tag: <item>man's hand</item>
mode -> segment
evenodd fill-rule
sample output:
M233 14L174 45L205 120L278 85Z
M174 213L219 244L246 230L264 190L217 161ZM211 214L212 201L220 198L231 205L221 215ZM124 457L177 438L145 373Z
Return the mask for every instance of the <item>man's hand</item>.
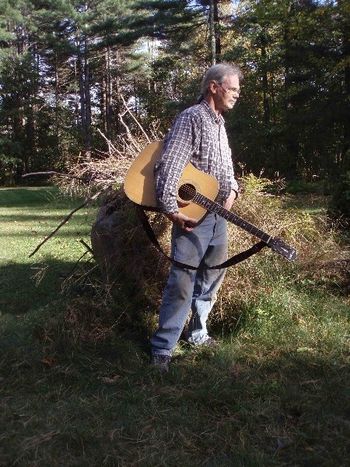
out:
M192 231L195 226L196 226L198 222L194 219L188 217L180 212L175 213L167 214L166 214L169 219L174 223L181 227L181 228L187 232L188 232Z
M238 195L236 191L232 190L229 196L226 200L223 206L225 209L230 210L232 207L233 203L236 199Z

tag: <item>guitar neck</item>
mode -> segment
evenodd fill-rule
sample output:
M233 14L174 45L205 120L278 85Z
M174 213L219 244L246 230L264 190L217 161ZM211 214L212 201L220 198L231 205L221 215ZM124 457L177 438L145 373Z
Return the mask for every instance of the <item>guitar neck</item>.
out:
M222 217L260 239L267 244L271 241L272 237L252 224L239 217L238 215L226 209L216 202L213 201L199 193L197 193L191 201L205 208L207 211L218 214Z

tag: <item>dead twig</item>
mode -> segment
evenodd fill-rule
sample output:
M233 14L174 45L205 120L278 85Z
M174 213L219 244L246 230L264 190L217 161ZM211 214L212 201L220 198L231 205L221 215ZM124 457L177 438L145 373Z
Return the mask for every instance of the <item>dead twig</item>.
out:
M86 250L79 258L74 265L70 271L66 276L63 281L61 285L61 290L63 291L69 288L69 287L73 282L73 278L77 269L78 269L82 260L90 251ZM97 268L97 265L93 265L88 271L83 273L78 277L78 281L74 281L76 282L81 281L94 270Z
M112 148L113 152L118 152L116 148L112 143L104 134L100 129L97 129L98 132L103 138L106 142L108 146L109 150L110 153Z
M148 142L151 142L147 133L139 122L134 115L130 110L123 96L121 94L121 98L126 109L126 110L130 115L140 129L143 134Z
M53 237L62 226L68 222L68 221L76 212L84 207L91 202L97 199L100 195L106 191L105 189L101 190L88 198L80 205L69 213L55 229L41 242L29 256L30 257L32 257L49 239Z
M82 239L80 239L80 243L86 247L87 251L91 253L92 255L94 254L92 248Z
M56 171L48 171L44 172L39 172L27 173L22 175L22 178L26 178L32 176L42 176L40 175L50 176L54 175L67 178L82 180L82 178L74 175L70 174L61 173Z

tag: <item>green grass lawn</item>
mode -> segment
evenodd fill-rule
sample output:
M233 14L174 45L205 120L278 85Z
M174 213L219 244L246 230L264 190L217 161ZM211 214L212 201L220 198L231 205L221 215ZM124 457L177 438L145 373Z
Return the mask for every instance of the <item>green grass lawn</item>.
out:
M28 257L36 247L66 216L79 202L75 203L62 199L57 190L53 187L46 188L6 188L0 189L0 221L1 225L0 240L0 262L1 266L0 285L0 310L2 314L19 315L49 303L59 295L59 276L68 273L86 248L78 241L82 239L89 240L89 230L92 220L92 213L85 209L78 211L74 217L60 230L58 235L45 244L39 252L31 258ZM38 281L45 276L40 287L35 287L35 277Z
M0 325L1 339L0 364L0 466L241 466L348 466L350 456L350 355L349 296L332 282L321 287L311 281L297 279L297 265L266 287L266 294L245 307L235 332L221 337L221 346L216 350L192 350L183 346L178 349L170 373L162 375L149 368L145 336L113 325L113 312L124 307L127 299L120 290L114 303L100 308L95 294L87 286L62 289L62 283L85 250L79 239L89 242L89 232L96 210L92 208L82 210L30 259L29 255L36 246L78 203L60 197L56 188L0 188ZM94 319L94 332L101 331L105 322L109 338L89 340L81 329L78 336L74 320L87 322Z

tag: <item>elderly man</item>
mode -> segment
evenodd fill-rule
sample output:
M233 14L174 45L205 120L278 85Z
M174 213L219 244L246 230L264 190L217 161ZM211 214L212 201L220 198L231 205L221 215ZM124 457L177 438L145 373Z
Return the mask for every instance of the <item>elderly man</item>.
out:
M172 264L164 293L159 318L159 327L151 339L151 364L163 371L168 371L172 352L178 341L185 325L190 309L192 313L188 329L188 342L194 345L212 345L216 342L208 335L207 326L208 316L215 302L217 293L225 274L225 269L206 269L227 260L227 227L226 220L214 213L208 213L200 224L179 211L177 200L177 189L179 180L186 165L190 162L197 168L215 177L219 184L219 191L217 202L221 203L226 209L230 209L238 194L238 186L234 176L233 165L222 113L233 108L239 97L242 74L238 66L223 63L211 66L203 77L200 102L184 111L177 118L165 140L161 156L155 167L156 192L158 205L173 223L172 236L172 255L176 261L198 267L196 271Z

